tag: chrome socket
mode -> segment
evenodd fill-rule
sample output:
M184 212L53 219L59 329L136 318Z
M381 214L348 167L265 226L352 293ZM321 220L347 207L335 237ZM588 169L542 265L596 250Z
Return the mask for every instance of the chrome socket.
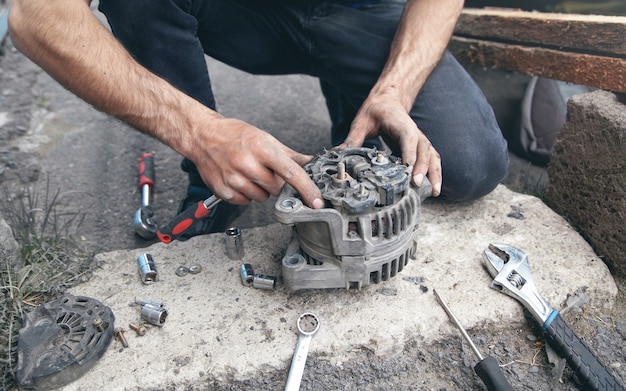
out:
M153 256L147 253L143 253L138 256L137 259L141 281L146 285L155 283L158 279L158 274L154 260Z
M243 285L249 287L253 285L255 275L253 269L251 265L247 263L241 265L240 269L240 273L241 279Z
M225 230L225 251L228 258L232 260L241 260L244 256L244 252L243 241L240 228L232 227Z
M158 303L147 303L142 306L141 311L141 318L150 324L155 325L161 327L163 326L168 315L168 311L164 308L162 304Z
M257 289L274 290L276 285L276 277L268 275L260 274L254 274L252 286Z

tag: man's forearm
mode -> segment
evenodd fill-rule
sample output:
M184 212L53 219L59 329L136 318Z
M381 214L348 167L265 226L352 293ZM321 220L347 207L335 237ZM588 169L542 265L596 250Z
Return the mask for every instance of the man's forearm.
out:
M394 94L402 103L408 112L426 80L441 58L448 44L463 6L463 0L409 0L406 5L393 42L387 62L376 84L372 90L373 94Z
M18 49L49 73L61 84L100 110L117 117L152 135L182 154L187 156L193 149L193 137L188 132L194 131L193 114L220 116L178 90L137 63L92 13L89 7L89 0L15 0L10 12L9 25L11 36Z

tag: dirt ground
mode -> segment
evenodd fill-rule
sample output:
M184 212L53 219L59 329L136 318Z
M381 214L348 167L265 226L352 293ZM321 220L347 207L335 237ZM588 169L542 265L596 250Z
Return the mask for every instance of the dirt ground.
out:
M133 233L132 218L141 201L137 180L138 157L146 150L156 155L155 213L161 222L166 222L175 215L178 203L186 193L186 179L179 170L180 157L160 143L93 109L63 89L17 51L7 38L0 49L0 184L3 201L18 194L25 187L32 187L39 193L60 191L59 208L86 214L77 236L91 251L97 252L144 247L152 243L139 238ZM269 131L288 145L311 154L329 146L329 123L317 81L303 76L278 78L247 75L209 61L219 108L224 115L239 117ZM471 367L476 362L470 348L457 339L429 344L415 342L399 357L383 358L366 351L360 352L369 359L367 366L344 363L342 368L335 367L322 357L309 357L305 382L310 390L327 390L338 381L345 383L345 390L429 390L433 379L445 379L449 390L484 389ZM499 360L515 390L583 390L569 367L559 379L552 375L553 365L548 362L540 335L528 323L505 334L496 334L487 327L468 331L485 353L493 355ZM567 321L600 358L626 385L626 279L617 278L620 291L617 305L613 309L601 312L582 306L563 315ZM511 175L504 183L520 192L539 192L547 179L545 171L513 156ZM262 379L234 380L228 388L217 384L191 385L186 389L281 389L284 385L284 373L264 373ZM272 200L263 204L249 206L234 225L244 228L274 223ZM495 80L503 81L508 78L490 79L490 74L477 70L476 77L481 78L486 88L492 88ZM515 77L508 81L520 85L524 79ZM233 86L254 86L249 88L231 88ZM493 105L504 104L501 99Z

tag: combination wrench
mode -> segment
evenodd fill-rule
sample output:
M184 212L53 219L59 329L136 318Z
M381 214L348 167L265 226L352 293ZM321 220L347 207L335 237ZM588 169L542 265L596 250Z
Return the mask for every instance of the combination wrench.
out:
M299 336L297 342L295 351L292 360L290 370L286 384L285 391L299 391L302 378L311 340L314 334L318 331L320 324L318 317L314 313L307 312L299 316L297 323L298 332Z

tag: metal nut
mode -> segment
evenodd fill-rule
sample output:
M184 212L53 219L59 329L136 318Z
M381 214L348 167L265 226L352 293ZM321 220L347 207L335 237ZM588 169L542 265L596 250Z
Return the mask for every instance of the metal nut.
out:
M197 274L201 272L202 270L202 266L200 265L193 265L188 268L190 274Z
M176 275L180 277L187 275L190 271L190 269L185 266L180 265L176 270Z

